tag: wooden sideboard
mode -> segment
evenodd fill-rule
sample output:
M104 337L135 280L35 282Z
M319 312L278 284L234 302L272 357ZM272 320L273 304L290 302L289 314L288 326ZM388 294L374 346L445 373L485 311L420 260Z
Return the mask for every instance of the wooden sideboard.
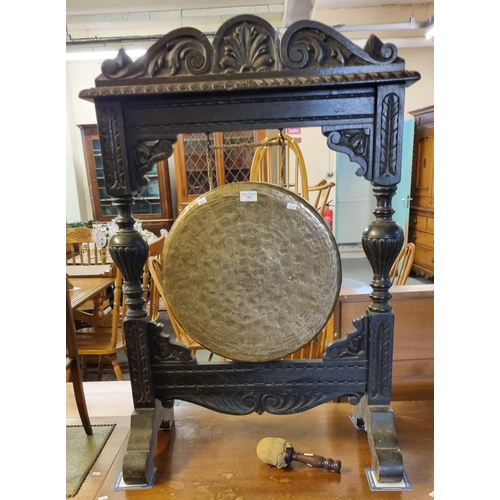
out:
M431 106L410 112L415 118L415 128L411 194L412 202L410 209L410 215L408 241L415 243L415 257L412 270L419 275L429 278L434 277L434 106Z
M434 285L407 285L390 287L392 296L391 303L395 315L392 381L392 400L403 400L433 399L434 395ZM345 338L349 332L354 331L353 318L359 318L366 313L371 301L370 294L372 289L368 287L342 288L334 314L334 339Z

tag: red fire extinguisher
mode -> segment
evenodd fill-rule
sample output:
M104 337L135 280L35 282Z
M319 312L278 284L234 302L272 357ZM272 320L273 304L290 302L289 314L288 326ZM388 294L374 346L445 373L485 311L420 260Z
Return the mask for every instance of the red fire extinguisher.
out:
M334 213L332 209L331 210L330 205L328 202L323 213L323 217L327 224L329 228L333 231L333 217Z

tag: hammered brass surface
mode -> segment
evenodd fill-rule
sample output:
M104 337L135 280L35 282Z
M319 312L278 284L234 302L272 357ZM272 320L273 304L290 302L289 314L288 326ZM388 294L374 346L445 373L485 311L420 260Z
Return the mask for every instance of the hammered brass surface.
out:
M330 317L338 298L342 279L340 257L334 237L323 219L311 205L295 193L276 185L260 182L242 182L222 186L207 193L190 204L174 223L164 246L162 257L162 283L173 315L188 335L212 352L232 360L258 362L274 360L300 349L315 337Z

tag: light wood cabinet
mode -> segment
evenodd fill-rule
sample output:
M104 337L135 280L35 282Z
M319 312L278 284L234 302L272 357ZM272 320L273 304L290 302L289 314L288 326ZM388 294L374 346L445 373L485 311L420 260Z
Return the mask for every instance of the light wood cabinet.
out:
M190 203L202 194L214 188L225 184L249 180L250 169L256 145L264 139L265 131L260 130L256 131L243 131L217 132L208 134L198 133L179 135L174 150L176 177L177 201L177 210L179 214Z
M412 175L411 195L412 201L410 208L409 233L408 241L415 243L415 256L412 270L418 275L430 278L434 276L434 106L431 106L410 112L415 118L415 130Z
M132 213L136 219L143 221L142 227L159 235L162 228L169 230L174 220L170 183L167 160L159 161L147 175L149 183L136 197L132 209ZM81 125L88 182L89 184L93 215L93 220L97 222L108 222L117 216L117 212L111 201L111 197L106 193L100 142L98 132L97 125Z

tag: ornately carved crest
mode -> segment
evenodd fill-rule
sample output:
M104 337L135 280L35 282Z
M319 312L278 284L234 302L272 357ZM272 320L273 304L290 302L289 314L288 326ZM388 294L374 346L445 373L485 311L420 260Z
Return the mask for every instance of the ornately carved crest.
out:
M102 66L102 74L97 80L101 82L108 80L161 78L167 80L172 77L237 73L288 72L300 69L316 70L335 69L337 74L352 74L355 68L366 67L366 72L399 71L404 70L404 61L398 58L396 46L389 44L384 44L372 34L363 50L329 26L313 21L299 21L290 26L280 40L275 29L263 19L250 15L243 15L232 18L220 27L211 43L203 33L193 28L181 28L168 33L153 45L146 54L133 62L122 48L115 59L105 61Z

